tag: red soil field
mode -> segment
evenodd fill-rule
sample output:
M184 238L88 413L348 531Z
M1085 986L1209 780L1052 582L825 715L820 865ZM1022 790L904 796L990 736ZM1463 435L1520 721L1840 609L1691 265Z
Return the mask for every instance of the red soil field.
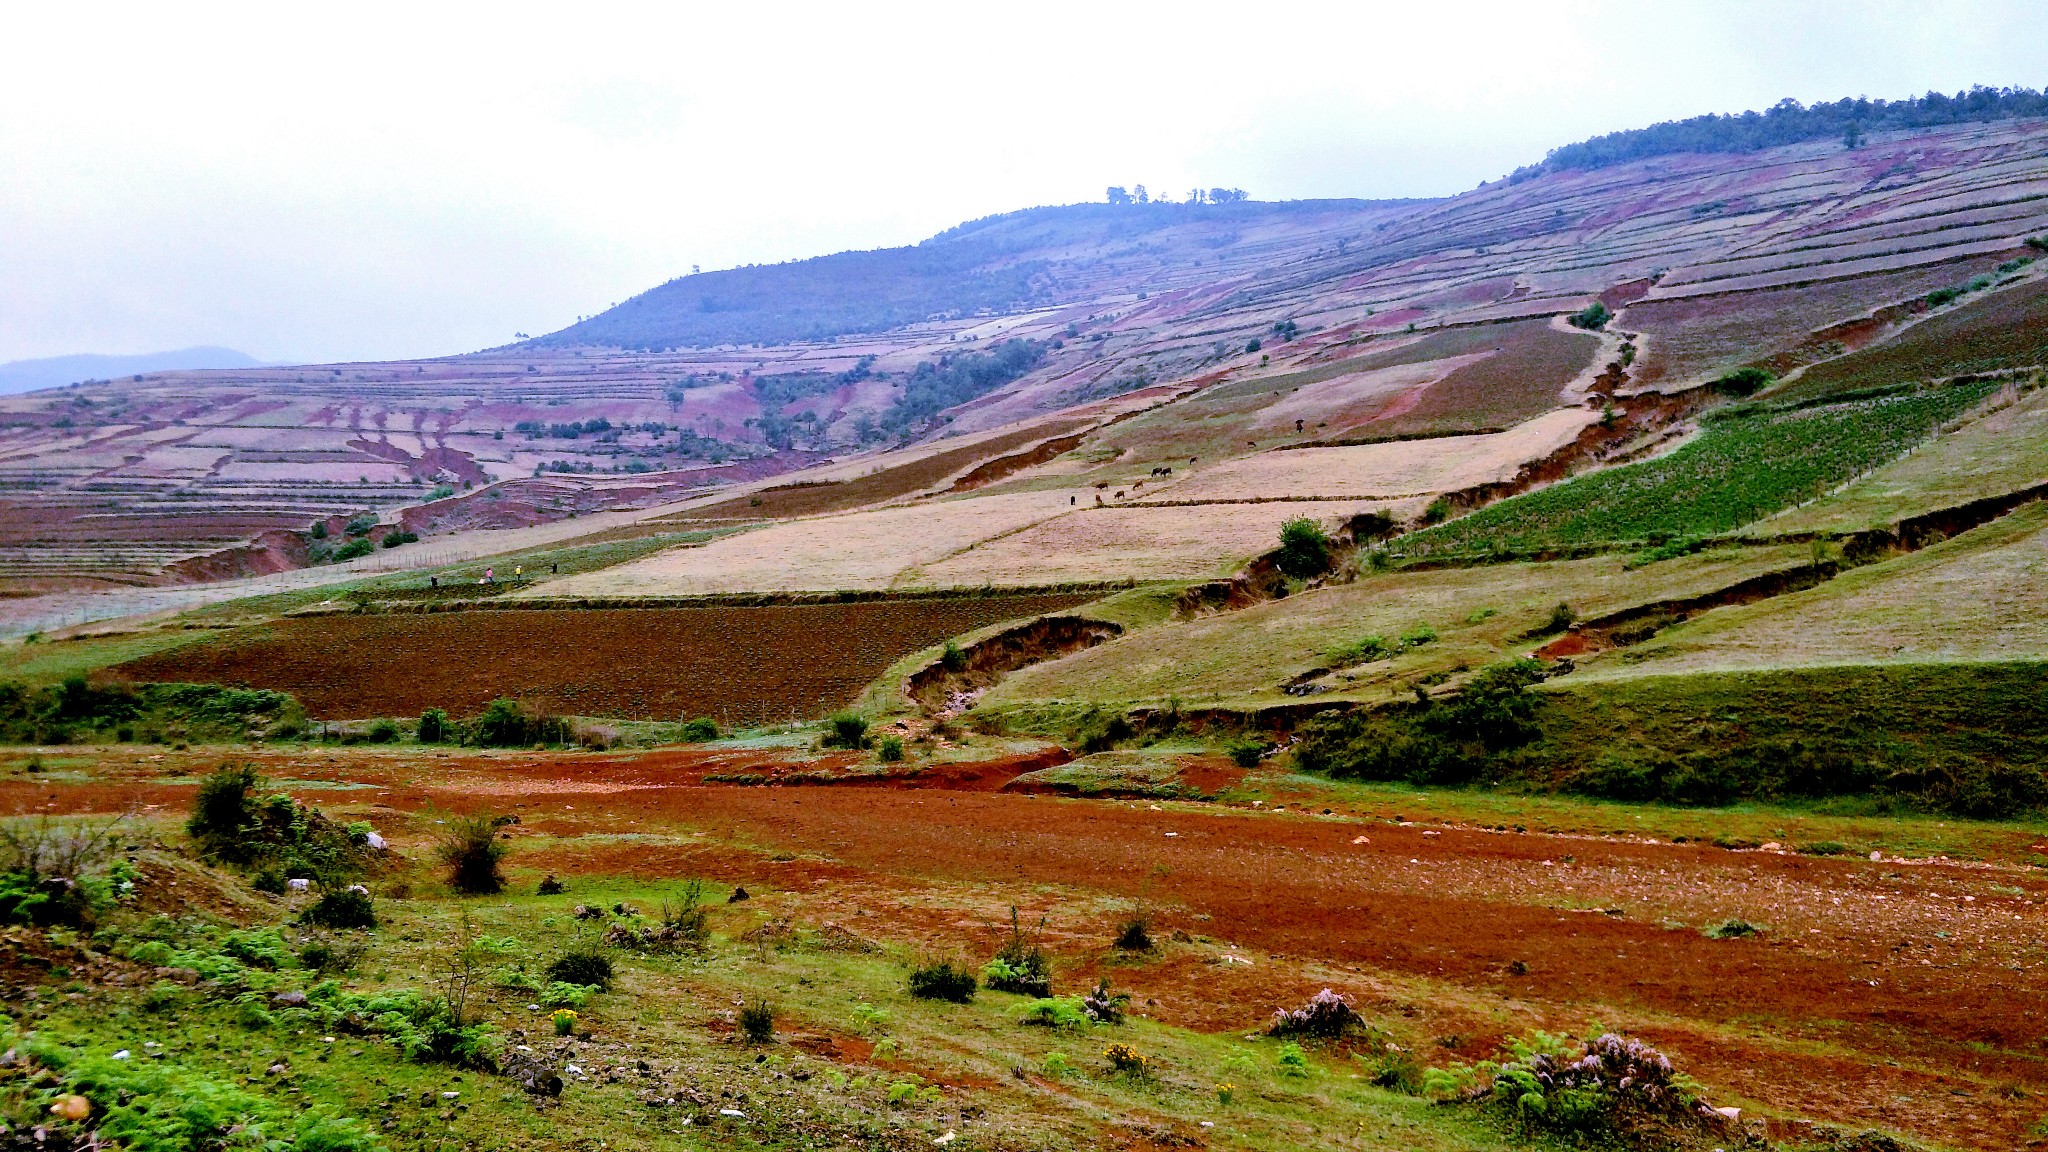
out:
M1383 408L1374 418L1346 426L1346 433L1388 435L1422 432L1435 433L1510 426L1557 407L1560 390L1590 364L1599 340L1590 334L1557 331L1544 319L1440 330L1401 346L1293 376L1258 381L1275 387L1327 377L1338 371L1377 369L1483 353L1486 359L1458 368L1420 393Z
M817 716L847 704L894 660L954 635L1004 620L1064 610L1093 598L1085 593L873 601L855 603L619 610L502 610L290 619L230 633L116 666L106 674L116 680L215 683L290 691L314 716L328 719L415 715L432 706L472 715L499 696L524 700L559 714L666 720L709 714L725 725Z
M1372 805L1331 814L1290 796L1286 814L1228 806L1068 800L987 790L1006 773L1038 767L1043 757L1021 756L938 773L924 785L956 778L967 790L706 786L707 773L850 767L852 755L801 764L778 750L668 750L632 755L415 753L314 749L256 753L259 766L279 780L344 780L370 789L308 788L302 799L373 821L410 854L433 837L426 809L518 812L511 865L522 874L696 876L745 886L778 915L851 924L864 934L935 950L986 950L975 917L996 921L1010 901L1050 918L1048 937L1063 986L1108 973L1156 1020L1208 1031L1239 1032L1327 984L1369 1012L1460 1043L1419 1053L1434 1064L1485 1056L1500 1039L1500 1023L1477 1006L1507 1005L1522 1027L1583 1028L1589 1016L1649 1038L1689 1072L1768 1109L1846 1125L1886 1125L1950 1147L2011 1148L2025 1143L2048 1078L2034 1048L2048 1028L2038 908L2048 886L2036 872L1956 862L1832 859L1607 837L1398 825ZM212 765L196 755L101 774L106 784L0 780L0 807L61 812L155 804L182 810L192 776ZM1114 958L1107 946L1118 911L1135 899L1152 909L1155 935L1192 934L1139 964ZM1733 915L1770 926L1753 939L1709 940L1697 927ZM650 838L630 850L573 840L626 829Z

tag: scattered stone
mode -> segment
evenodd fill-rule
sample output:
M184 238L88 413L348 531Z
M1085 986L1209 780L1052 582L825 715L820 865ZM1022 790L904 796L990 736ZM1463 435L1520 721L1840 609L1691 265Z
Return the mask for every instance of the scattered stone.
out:
M304 1007L308 1002L307 996L303 992L295 991L288 991L276 994L273 998L274 1003L290 1007Z
M89 1118L91 1113L91 1102L82 1095L70 1094L58 1098L50 1107L50 1113L58 1118L75 1122L81 1122Z
M579 920L588 920L604 918L605 912L599 908L593 908L579 903L573 910L573 916Z

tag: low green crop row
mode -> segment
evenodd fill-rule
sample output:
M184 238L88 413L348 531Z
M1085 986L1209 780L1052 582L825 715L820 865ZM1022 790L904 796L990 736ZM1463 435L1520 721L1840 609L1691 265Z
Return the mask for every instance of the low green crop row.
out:
M1764 404L1733 406L1709 417L1699 437L1668 455L1584 475L1499 502L1467 516L1402 538L1392 547L1396 554L1411 558L1507 551L1517 553L1594 545L1630 547L1728 532L1825 492L1839 484L1892 461L1989 396L1997 384L1981 381L1928 390L1895 393L1811 408Z

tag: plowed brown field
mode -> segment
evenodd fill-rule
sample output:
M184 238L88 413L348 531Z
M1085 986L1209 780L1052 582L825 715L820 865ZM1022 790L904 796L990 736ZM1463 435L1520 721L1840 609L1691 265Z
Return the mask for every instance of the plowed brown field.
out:
M108 675L131 681L215 683L290 691L317 718L355 718L415 715L432 706L472 715L496 697L514 697L562 714L660 720L707 714L729 724L814 717L845 705L895 660L954 635L1000 621L1066 609L1093 597L1073 594L914 599L825 604L613 610L507 610L288 619L118 665Z

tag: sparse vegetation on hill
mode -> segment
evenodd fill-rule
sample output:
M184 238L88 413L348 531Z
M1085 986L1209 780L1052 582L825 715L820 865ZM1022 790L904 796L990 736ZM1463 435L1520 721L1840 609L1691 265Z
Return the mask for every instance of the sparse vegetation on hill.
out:
M1016 380L1038 365L1045 355L1045 348L1034 340L1008 340L983 353L969 353L921 363L912 372L900 397L886 410L878 423L892 430L903 430L935 417L939 412L979 397Z

